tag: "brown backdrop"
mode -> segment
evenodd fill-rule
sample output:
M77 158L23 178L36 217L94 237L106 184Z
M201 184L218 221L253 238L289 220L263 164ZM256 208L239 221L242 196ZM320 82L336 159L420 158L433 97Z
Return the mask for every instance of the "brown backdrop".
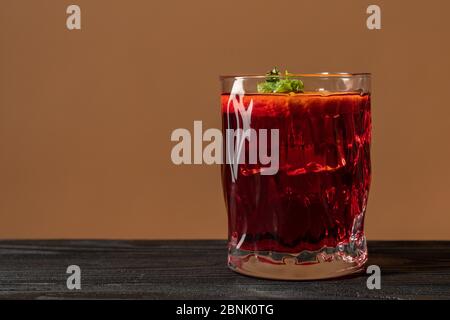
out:
M226 216L222 195L218 166L174 166L170 158L172 129L181 127L192 128L193 120L204 120L204 127L220 127L218 74L261 73L275 65L296 72L332 71L361 71L373 73L373 178L366 223L368 239L450 239L450 106L448 101L450 65L449 22L450 2L446 0L412 1L309 1L287 0L281 2L254 0L202 1L114 1L0 0L0 238L223 238L226 234ZM80 4L82 11L82 31L68 31L65 25L66 7L72 3ZM368 4L379 4L382 9L382 31L369 31L365 25Z

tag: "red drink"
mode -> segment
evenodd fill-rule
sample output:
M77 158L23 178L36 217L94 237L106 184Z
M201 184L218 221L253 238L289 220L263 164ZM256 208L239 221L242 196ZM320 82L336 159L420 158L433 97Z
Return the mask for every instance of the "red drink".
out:
M247 162L239 164L237 178L233 182L230 164L222 164L222 178L228 214L229 232L229 264L235 271L263 277L288 279L329 277L347 273L344 269L358 269L367 258L363 224L371 176L370 157L371 123L370 95L353 92L323 94L315 92L292 94L247 94L241 97L244 106L251 105L251 129L279 129L279 169L275 175L261 175L261 163L251 164ZM229 94L222 94L222 109L223 129L238 129L236 119L237 115ZM250 145L247 141L242 151L248 154ZM335 263L331 270L322 264L327 262ZM299 275L298 265L308 268L301 271L305 276ZM290 266L283 269L275 266ZM260 264L269 265L270 269Z

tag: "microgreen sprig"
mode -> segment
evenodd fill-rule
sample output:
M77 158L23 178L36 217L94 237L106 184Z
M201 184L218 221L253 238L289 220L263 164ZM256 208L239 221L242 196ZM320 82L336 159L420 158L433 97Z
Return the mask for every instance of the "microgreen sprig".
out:
M286 70L283 78L277 68L275 67L270 71L266 74L266 78L265 82L258 83L257 87L258 93L292 93L290 92L297 93L302 92L304 85L302 81L298 79L292 79L292 74L288 73Z

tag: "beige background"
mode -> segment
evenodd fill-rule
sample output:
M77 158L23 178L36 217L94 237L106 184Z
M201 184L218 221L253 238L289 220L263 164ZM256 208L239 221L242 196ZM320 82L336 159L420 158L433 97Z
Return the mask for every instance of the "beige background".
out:
M174 128L192 128L193 120L204 120L204 127L220 127L218 74L261 73L275 65L294 72L335 71L361 71L373 73L373 180L366 223L368 239L450 239L450 100L450 24L448 20L450 1L369 1L355 0L313 1L285 0L281 2L256 0L200 1L120 1L0 0L0 238L224 238L226 234L226 218L218 166L174 166L170 158L170 134ZM66 7L72 3L80 4L82 11L82 31L68 31L65 26ZM382 9L382 31L368 31L365 25L368 4L379 4Z

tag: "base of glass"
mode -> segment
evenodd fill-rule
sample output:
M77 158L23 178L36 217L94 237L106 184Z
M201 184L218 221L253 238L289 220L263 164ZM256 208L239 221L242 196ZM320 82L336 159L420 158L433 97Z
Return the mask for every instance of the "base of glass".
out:
M367 259L367 250L365 240L357 246L353 244L341 245L335 248L327 247L317 251L304 251L298 254L282 253L270 251L260 252L254 252L230 248L228 258L228 265L231 270L245 275L262 278L281 280L314 280L340 277L356 273L361 271Z

